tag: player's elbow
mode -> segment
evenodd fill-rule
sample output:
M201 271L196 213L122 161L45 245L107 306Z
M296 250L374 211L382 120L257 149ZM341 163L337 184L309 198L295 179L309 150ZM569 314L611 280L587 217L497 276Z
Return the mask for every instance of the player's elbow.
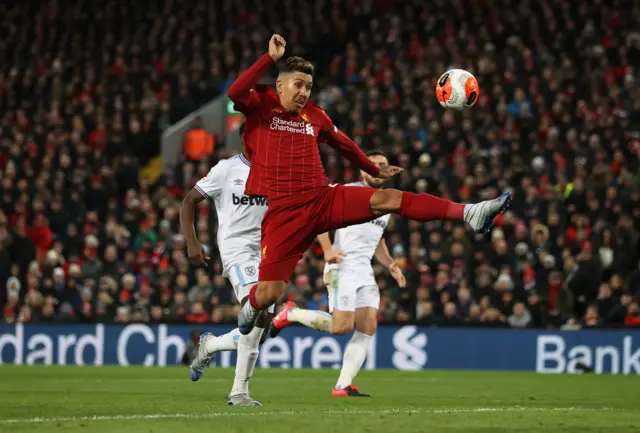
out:
M249 91L248 91L237 84L237 80L236 82L232 83L227 92L227 95L232 102L237 103L241 102L249 95Z
M231 86L228 90L227 95L231 101L235 103L239 102L240 96L238 91L232 87Z
M192 209L198 203L205 199L197 190L193 189L184 197L181 203L180 212L182 213L188 209Z

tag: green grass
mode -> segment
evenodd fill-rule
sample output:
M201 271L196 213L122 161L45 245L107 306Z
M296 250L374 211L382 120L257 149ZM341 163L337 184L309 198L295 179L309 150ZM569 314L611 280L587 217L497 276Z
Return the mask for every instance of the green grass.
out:
M252 395L264 404L259 408L237 408L225 406L233 374L233 370L209 369L199 383L189 382L187 368L48 367L0 366L0 432L105 432L186 433L190 432L243 433L384 432L492 432L640 432L640 378L636 376L584 375L538 375L527 373L456 372L448 371L399 372L393 371L362 372L357 382L363 391L373 393L372 399L340 399L330 397L330 390L337 376L337 370L256 370L252 384Z

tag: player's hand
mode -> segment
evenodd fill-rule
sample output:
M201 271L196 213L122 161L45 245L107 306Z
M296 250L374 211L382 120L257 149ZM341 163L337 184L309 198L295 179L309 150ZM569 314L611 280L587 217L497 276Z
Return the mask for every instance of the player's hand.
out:
M332 249L324 253L324 258L326 263L334 264L338 264L342 262L342 257L344 257L348 255L342 251L334 250L336 249Z
M377 177L377 178L382 179L388 179L402 172L404 170L401 168L396 166L386 165L388 166L381 167L380 171Z
M393 262L389 267L389 271L392 276L397 282L401 288L407 287L406 286L406 279L401 269L397 263Z
M187 254L189 262L195 266L205 265L203 266L208 267L207 263L210 259L205 250L203 246L197 241L187 244Z
M271 38L269 44L269 54L276 63L280 58L282 58L285 52L286 42L284 38L278 34L274 34Z

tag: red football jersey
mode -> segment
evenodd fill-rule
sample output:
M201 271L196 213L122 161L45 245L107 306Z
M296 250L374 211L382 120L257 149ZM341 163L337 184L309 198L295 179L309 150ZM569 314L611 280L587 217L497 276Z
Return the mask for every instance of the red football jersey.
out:
M287 196L325 186L328 181L320 156L318 142L326 142L367 172L375 176L379 173L379 168L371 162L357 145L335 127L329 117L318 105L308 102L299 114L288 113L281 105L277 94L271 87L254 84L273 62L267 54L241 75L229 90L229 98L235 102L235 108L246 116L244 138L245 152L250 160L251 168L245 191L246 195L259 195L274 198Z

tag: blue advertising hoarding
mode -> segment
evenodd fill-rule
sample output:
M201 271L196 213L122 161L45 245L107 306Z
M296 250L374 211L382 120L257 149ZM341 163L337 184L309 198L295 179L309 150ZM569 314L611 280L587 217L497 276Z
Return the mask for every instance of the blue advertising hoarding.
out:
M578 373L580 362L598 373L627 374L640 374L640 333L636 330L595 330L561 331L524 329L431 328L409 326L381 326L372 342L371 349L365 364L365 369L395 369L406 370L439 369L500 370L536 371L542 373ZM151 325L141 324L119 325L0 325L0 364L142 365L149 366L175 365L179 362L187 346L192 327L187 325ZM265 368L339 368L348 336L334 336L301 327L292 327L285 330L275 339L267 339L261 348L258 366ZM213 364L224 367L234 366L235 353L226 352L217 355ZM231 326L213 325L205 329L218 335L229 331Z

